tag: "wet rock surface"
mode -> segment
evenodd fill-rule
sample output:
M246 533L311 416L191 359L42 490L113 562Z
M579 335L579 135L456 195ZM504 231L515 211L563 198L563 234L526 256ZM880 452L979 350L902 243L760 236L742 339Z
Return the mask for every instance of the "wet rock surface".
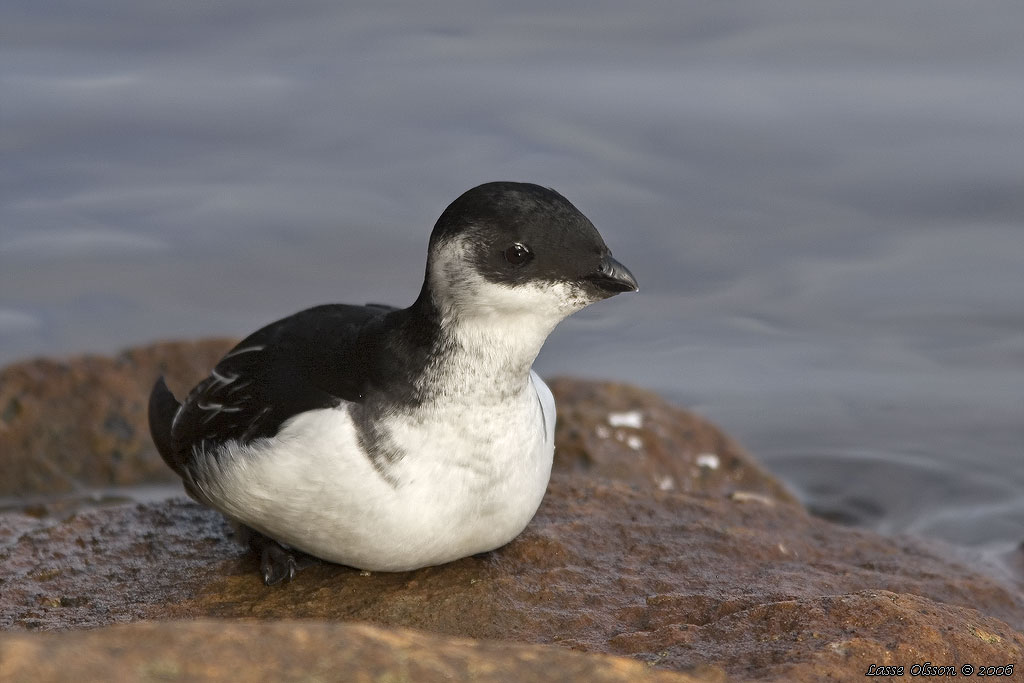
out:
M226 527L216 514L185 500L93 510L59 523L4 514L0 562L8 571L0 587L0 625L8 629L62 629L137 620L206 617L260 619L309 618L414 628L446 635L558 645L576 650L624 655L677 671L718 666L736 678L817 680L822 674L860 676L871 662L899 662L912 655L932 661L964 663L1019 661L1024 653L1024 603L1019 590L979 574L918 541L887 539L813 519L796 506L654 491L558 473L534 523L512 544L486 555L413 572L370 575L330 564L306 569L290 584L268 590L257 578L255 559L227 540Z
M163 633L164 646L173 653L202 636L173 624L46 636L22 632L104 626L121 622L203 618L256 619L267 623L235 625L269 639L288 637L258 628L293 628L278 621L296 618L324 620L310 629L343 628L334 622L364 621L386 628L414 628L434 634L442 655L449 637L491 639L616 655L713 680L723 676L754 680L861 680L870 664L998 665L1023 661L1024 581L989 577L961 550L922 540L883 537L811 517L737 446L714 427L644 391L618 385L559 380L551 383L559 401L558 458L549 491L534 521L520 537L502 549L442 566L396 574L368 574L328 564L307 568L290 584L267 589L257 578L255 559L233 543L220 516L181 497L163 502L111 506L61 515L41 515L34 508L0 514L0 627L22 635L0 635L1 666L7 666L12 653L43 652L40 648L111 647L102 634L132 642L130 652L144 652L153 633ZM405 648L405 632L386 631ZM459 675L469 663L444 663ZM530 657L545 658L549 650L540 648Z

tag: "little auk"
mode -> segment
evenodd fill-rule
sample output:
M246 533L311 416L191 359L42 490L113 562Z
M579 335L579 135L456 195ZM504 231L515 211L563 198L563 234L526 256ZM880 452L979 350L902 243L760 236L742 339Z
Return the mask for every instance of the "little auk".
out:
M548 484L554 449L555 407L552 393L531 367L547 337L561 320L591 303L639 288L631 272L614 258L596 228L574 205L552 189L526 183L492 182L468 190L445 209L430 234L424 283L413 305L403 309L377 304L316 306L270 324L243 339L180 404L160 377L149 400L149 428L161 457L181 477L188 495L226 515L259 557L262 577L267 586L292 577L298 569L317 558L368 571L401 571L436 565L498 548L514 539L535 515Z

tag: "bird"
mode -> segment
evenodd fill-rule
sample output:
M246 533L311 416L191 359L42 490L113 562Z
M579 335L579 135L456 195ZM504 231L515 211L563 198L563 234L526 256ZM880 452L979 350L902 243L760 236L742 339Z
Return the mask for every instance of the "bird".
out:
M240 341L180 403L160 376L152 389L147 410L151 435L161 457L181 479L189 496L223 514L259 559L261 577L267 586L295 578L296 572L320 559L366 571L399 572L437 565L497 549L520 534L536 513L549 482L554 450L555 404L551 391L531 366L557 323L587 305L639 287L633 274L614 257L592 222L557 191L530 183L490 182L465 191L442 212L430 234L423 286L411 306L326 304L307 309L263 327Z

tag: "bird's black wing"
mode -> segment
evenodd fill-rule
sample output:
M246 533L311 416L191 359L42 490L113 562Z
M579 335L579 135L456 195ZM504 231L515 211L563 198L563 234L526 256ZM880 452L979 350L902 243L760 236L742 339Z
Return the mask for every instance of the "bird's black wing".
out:
M221 359L209 376L191 391L170 427L170 446L181 463L194 448L210 448L229 440L247 443L259 438L273 436L287 419L301 412L338 405L342 401L359 401L364 393L374 331L387 313L396 309L379 305L355 306L331 304L308 309L266 326L243 340Z

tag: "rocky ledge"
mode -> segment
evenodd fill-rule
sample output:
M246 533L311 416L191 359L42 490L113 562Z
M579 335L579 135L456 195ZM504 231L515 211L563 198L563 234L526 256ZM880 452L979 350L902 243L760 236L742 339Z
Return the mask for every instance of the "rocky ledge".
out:
M0 680L75 679L73 663L91 672L135 671L138 679L236 679L256 665L276 678L330 677L330 670L345 678L528 680L862 680L871 665L983 666L1024 665L1024 579L988 576L963 550L919 539L886 537L813 518L735 443L711 425L645 391L622 385L565 380L551 382L559 407L555 475L538 515L522 535L503 549L446 565L400 574L369 574L325 563L300 573L293 583L268 589L257 579L255 560L234 544L220 516L185 499L70 508L80 487L169 480L145 435L144 396L158 372L169 373L178 392L210 366L228 343L164 344L128 352L115 359L85 358L66 362L34 361L0 371L0 457L4 457L6 494L65 493L63 499L10 498L0 521Z

